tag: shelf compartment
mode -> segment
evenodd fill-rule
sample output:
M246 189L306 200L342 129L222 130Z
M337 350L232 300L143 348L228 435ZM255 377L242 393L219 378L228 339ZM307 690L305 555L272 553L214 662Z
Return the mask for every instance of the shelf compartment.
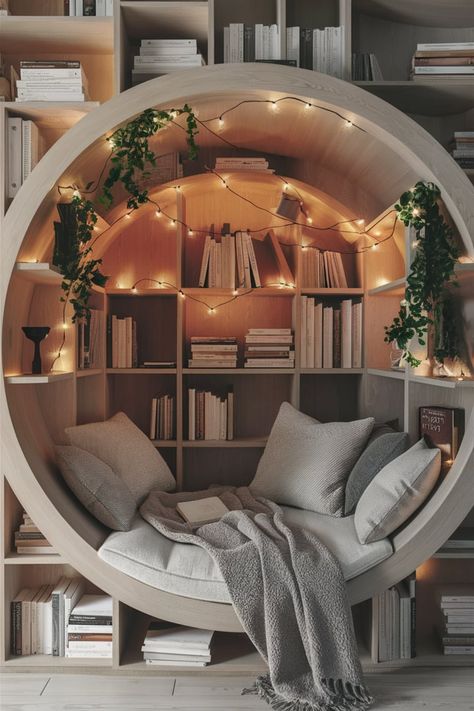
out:
M295 368L275 368L271 369L255 368L239 368L229 369L223 368L217 369L205 368L207 369L187 368L183 368L183 374L188 375L244 375L248 376L255 375L283 375L288 376L295 375Z
M85 54L113 54L113 17L78 17L41 15L33 17L29 16L10 15L2 18L0 29L0 41L3 53L8 54L17 53L20 46L26 46L29 54L40 53L50 53L73 52Z
M34 385L51 383L63 380L68 380L73 378L73 372L59 371L54 371L56 372L35 375L31 374L5 375L5 380L8 384L23 385Z
M453 76L449 82L429 80L424 83L420 81L401 80L389 81L358 81L353 83L366 90L391 104L405 113L432 116L439 116L464 113L472 108L472 94L474 86L471 81Z
M298 372L302 375L326 375L330 376L335 375L361 375L365 373L365 368L303 368Z
M405 291L406 283L406 278L400 278L371 289L367 292L371 296L384 295L386 294L392 296L403 296Z
M402 381L405 379L405 370L375 369L377 368L367 368L367 374L373 376L385 378L394 379Z
M38 127L56 129L69 129L85 115L98 107L100 103L96 101L74 102L17 102L11 101L2 104L8 111L24 118L34 120Z
M438 559L474 559L474 548L469 549L465 548L461 549L457 549L449 548L450 549L440 548L433 556L433 558Z
M357 406L360 380L358 373L348 373L346 377L337 377L330 370L317 374L303 374L301 379L300 396L300 411L322 422L351 421L359 418Z
M183 449L183 490L188 491L207 489L210 485L223 484L233 486L244 486L249 485L255 475L262 452L260 447L240 448L238 457L235 456L233 449L224 446L210 448L196 447Z
M278 287L266 287L252 288L249 294L249 289L240 288L236 290L221 288L209 288L205 287L183 288L182 290L185 295L193 296L206 299L206 296L214 297L223 296L230 297L235 295L242 296L253 296L260 297L264 296L291 297L295 296L295 289L291 287L282 286Z
M142 375L176 375L177 371L176 368L107 368L105 371L107 375L121 376Z
M158 449L163 448L175 448L178 446L176 440L161 440L153 439L155 440L151 440L152 444Z
M6 555L4 561L5 565L63 565L67 563L62 556L58 554L30 555L19 554L11 552Z
M364 296L364 289L358 287L336 288L335 287L319 288L302 287L301 292L303 295L314 296Z
M74 667L79 668L112 667L112 659L102 658L92 658L88 659L59 657L51 655L30 655L26 656L11 656L5 660L5 666L9 668L13 667L24 668L34 667L43 668L50 668L54 671L57 667L65 669Z
M89 377L93 377L104 374L104 369L100 368L92 368L90 369L80 369L76 371L76 377L80 379L83 378Z
M354 10L395 22L422 26L426 27L431 26L443 28L450 27L461 27L473 25L472 6L468 0L463 0L447 4L441 3L434 3L430 0L419 0L415 3L411 0L399 0L395 3L390 0L354 0L353 5Z

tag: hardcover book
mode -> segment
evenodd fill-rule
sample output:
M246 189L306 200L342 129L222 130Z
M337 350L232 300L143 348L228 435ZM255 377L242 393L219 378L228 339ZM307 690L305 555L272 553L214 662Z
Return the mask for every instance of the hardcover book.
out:
M214 496L203 499L194 501L182 502L178 503L176 510L181 515L184 520L194 526L198 526L217 521L230 510L226 506L218 497Z
M464 410L457 408L453 408L430 406L423 406L419 408L419 421L420 437L423 436L432 446L437 447L441 450L442 460L442 473L446 473L452 464L457 454L464 431Z

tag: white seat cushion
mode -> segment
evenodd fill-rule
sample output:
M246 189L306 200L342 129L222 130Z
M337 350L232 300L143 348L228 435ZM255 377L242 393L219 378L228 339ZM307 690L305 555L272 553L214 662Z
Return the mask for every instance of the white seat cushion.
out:
M217 602L230 602L228 591L217 567L208 553L197 546L169 541L141 518L137 518L131 530L127 532L113 532L106 540L98 551L100 557L114 567L130 576L158 589L186 597ZM343 518L330 516L288 507L282 507L289 523L304 527L318 535L339 560L346 580L359 575L391 555L393 546L387 538L364 546L359 542L355 529L353 516Z

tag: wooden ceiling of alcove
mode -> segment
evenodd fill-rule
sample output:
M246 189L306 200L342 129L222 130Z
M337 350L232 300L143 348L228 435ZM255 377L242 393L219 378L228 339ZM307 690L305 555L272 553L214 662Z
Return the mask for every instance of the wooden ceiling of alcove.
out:
M213 162L215 155L230 155L236 151L220 139L221 135L245 152L254 152L268 156L271 163L278 163L277 155L287 161L288 174L337 199L340 204L345 206L344 214L361 215L369 221L395 201L418 177L398 155L374 137L355 128L347 128L347 123L336 115L315 109L306 110L302 103L291 101L279 102L277 111L273 111L268 104L251 104L242 106L225 116L225 127L220 130L217 121L211 123L214 134L201 127L198 138L202 163ZM34 236L34 251L29 237L25 241L19 258L47 258L50 253L52 236L52 221L57 218L55 206L59 196L57 190L53 188L31 224L29 235ZM62 177L60 183L85 185L99 174L107 154L107 148L104 141L97 141L87 148ZM188 101L202 119L219 115L244 97L232 95L220 97ZM152 141L152 147L159 154L177 150L186 152L185 133L181 128L169 126L158 134ZM109 222L123 212L124 206L118 203L106 216ZM263 98L276 96L260 92Z

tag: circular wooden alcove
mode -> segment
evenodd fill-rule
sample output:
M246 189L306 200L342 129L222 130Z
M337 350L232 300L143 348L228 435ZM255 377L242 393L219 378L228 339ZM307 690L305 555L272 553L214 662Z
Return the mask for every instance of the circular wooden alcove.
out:
M47 154L21 189L6 217L2 266L3 366L6 377L26 369L30 356L19 328L33 318L59 324L58 284L38 283L40 276L20 274L15 262L50 261L58 185L85 184L97 175L108 153L103 136L150 106L169 108L189 103L202 119L218 117L199 132L202 164L223 150L220 134L245 151L255 150L274 158L278 174L287 176L301 193L317 224L327 224L361 217L369 221L394 204L401 193L420 179L437 182L467 256L473 256L474 210L471 184L440 145L410 119L382 101L349 84L317 73L267 65L214 66L152 80L109 101L70 130ZM108 533L89 518L66 492L53 466L52 443L63 440L63 427L73 423L79 410L81 421L92 421L101 415L96 393L105 386L105 372L87 379L91 386L78 389L79 375L75 370L73 348L67 346L60 367L72 374L41 385L13 384L7 377L1 391L2 440L4 471L15 493L52 544L74 568L99 587L131 607L171 621L220 630L241 631L241 627L230 605L199 601L167 594L130 578L99 559L95 551ZM420 513L393 538L394 555L348 584L350 599L356 604L399 580L432 555L463 520L474 504L474 490L470 475L474 464L472 411L466 412L466 434L452 470ZM129 289L138 278L157 278L149 250L159 259L159 241L152 236L165 233L145 208L124 225L123 220L97 242L96 256L104 256L105 271L113 275L109 289ZM204 194L213 204L213 220L203 216L202 223L225 221L221 185L214 175L198 175L178 181L194 214ZM275 200L281 192L279 177L269 175L262 179L234 176L240 191L276 207ZM185 149L183 131L169 126L158 135L153 146L157 154ZM167 185L153 191L154 198L171 215L181 197ZM286 96L302 99L269 103L248 103L226 115L224 128L216 120L228 108L246 99L274 101ZM125 210L119 201L105 217L110 224ZM245 227L256 228L263 219L252 213L245 218ZM51 353L56 349L61 332L56 327L48 340ZM133 232L135 260L131 261L126 245ZM356 227L344 237L349 245L359 239ZM395 239L388 248L400 260ZM181 279L181 268L175 262L173 277ZM365 371L359 375L364 380L371 376Z

